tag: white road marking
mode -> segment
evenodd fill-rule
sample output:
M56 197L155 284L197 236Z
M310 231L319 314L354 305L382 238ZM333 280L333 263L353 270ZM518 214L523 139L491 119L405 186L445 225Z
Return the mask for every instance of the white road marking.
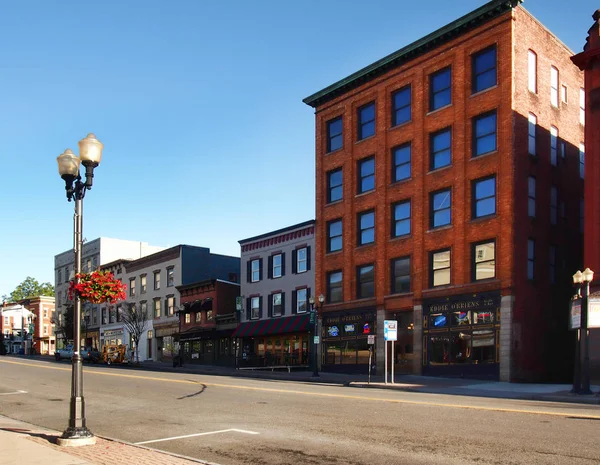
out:
M0 395L10 395L19 394L23 394L27 393L27 391L19 390L18 391L5 393L0 393Z
M234 429L229 429L200 433L173 437L146 441L134 443L136 445L142 445L144 444L160 442L187 438L207 435L223 433L230 432L237 432L247 434L256 435L261 433L245 430L238 429L232 428Z

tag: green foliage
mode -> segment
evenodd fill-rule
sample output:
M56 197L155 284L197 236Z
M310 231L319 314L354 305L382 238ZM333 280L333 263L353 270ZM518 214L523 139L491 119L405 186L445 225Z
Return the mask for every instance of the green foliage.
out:
M28 277L23 281L7 296L3 296L3 300L9 302L17 302L24 299L42 296L54 296L54 286L48 282L40 284L35 278Z

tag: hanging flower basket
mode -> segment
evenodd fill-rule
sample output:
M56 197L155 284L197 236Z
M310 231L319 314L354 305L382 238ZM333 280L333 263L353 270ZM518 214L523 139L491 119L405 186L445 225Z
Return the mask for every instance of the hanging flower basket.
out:
M96 304L100 304L106 302L112 304L120 300L126 299L126 285L119 280L115 279L113 274L110 272L95 271L91 273L80 273L76 275L76 279L70 282L69 291L69 299L73 299L75 295L79 295L80 299ZM78 278L79 283L76 282Z

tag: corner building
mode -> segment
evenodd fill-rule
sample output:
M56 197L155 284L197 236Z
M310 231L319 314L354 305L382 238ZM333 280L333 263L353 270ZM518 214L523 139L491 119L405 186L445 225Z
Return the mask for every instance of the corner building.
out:
M399 320L398 341L392 359L397 372L513 381L570 380L575 341L568 329L568 304L572 289L571 275L581 263L583 211L584 127L580 118L584 76L569 60L573 53L515 0L494 0L419 40L303 100L316 113L316 196L315 293L327 295L322 312L322 370L368 373L367 334L377 334L374 352L378 374L384 371L383 320Z

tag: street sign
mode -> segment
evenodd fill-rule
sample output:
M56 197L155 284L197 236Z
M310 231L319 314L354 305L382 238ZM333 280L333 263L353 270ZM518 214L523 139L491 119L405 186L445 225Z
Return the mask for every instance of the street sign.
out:
M384 320L384 340L387 341L397 341L397 331L398 325L396 320Z
M575 329L579 329L581 325L581 299L574 299L576 300L571 300L570 305L569 329L573 330Z
M315 337L314 335L314 344L318 345L320 342L320 336L316 335Z
M241 296L237 296L236 299L236 311L240 311L243 310L242 303L242 298Z
M310 324L315 324L316 320L316 312L313 310L311 310L310 313Z
M368 341L367 341L369 345L374 345L375 343L375 335L368 335Z

